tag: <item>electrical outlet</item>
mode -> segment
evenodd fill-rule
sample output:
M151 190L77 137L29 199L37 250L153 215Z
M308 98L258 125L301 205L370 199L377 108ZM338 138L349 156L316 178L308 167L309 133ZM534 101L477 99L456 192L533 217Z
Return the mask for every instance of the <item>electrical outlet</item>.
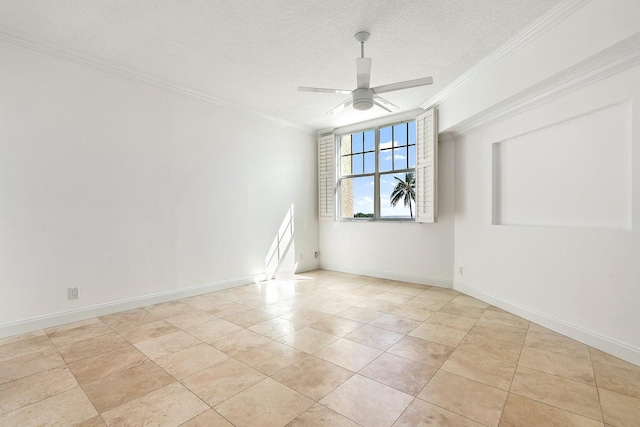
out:
M459 275L462 276L463 276L464 273L463 266L459 266Z
M71 287L73 288L68 288L68 298L71 299L78 299L79 297L79 288L77 287Z
M319 253L317 250L314 254L314 258L318 259L317 258L319 257Z

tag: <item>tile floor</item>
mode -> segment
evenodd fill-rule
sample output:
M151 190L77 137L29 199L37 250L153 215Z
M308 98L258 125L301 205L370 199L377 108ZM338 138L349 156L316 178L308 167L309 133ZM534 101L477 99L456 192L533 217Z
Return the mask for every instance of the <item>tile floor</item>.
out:
M206 426L538 426L640 426L640 368L484 303L451 290L320 270L300 275L298 280L259 283L119 313L0 340L0 426L72 425L85 426L123 425Z

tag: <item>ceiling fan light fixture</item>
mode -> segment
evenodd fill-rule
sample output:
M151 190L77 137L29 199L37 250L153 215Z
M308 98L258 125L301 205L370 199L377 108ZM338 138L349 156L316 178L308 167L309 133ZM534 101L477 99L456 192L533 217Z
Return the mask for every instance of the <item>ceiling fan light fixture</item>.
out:
M374 104L373 99L374 94L372 89L358 89L354 90L352 94L353 100L353 108L360 110L367 110L372 108Z

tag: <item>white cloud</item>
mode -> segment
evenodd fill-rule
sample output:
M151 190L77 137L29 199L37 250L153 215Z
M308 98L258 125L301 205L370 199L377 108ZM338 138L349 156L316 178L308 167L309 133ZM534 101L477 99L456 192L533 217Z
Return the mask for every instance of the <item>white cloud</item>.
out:
M406 159L406 156L403 156L399 154L397 154L393 157L397 160L404 159Z

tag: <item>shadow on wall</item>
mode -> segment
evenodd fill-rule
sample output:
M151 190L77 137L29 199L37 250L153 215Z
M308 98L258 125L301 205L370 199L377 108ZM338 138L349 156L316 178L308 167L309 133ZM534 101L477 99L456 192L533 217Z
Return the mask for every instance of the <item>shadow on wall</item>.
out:
M294 205L292 204L286 213L265 259L265 272L266 280L273 279L276 274L279 276L287 276L295 274L297 263L295 257L294 226Z

